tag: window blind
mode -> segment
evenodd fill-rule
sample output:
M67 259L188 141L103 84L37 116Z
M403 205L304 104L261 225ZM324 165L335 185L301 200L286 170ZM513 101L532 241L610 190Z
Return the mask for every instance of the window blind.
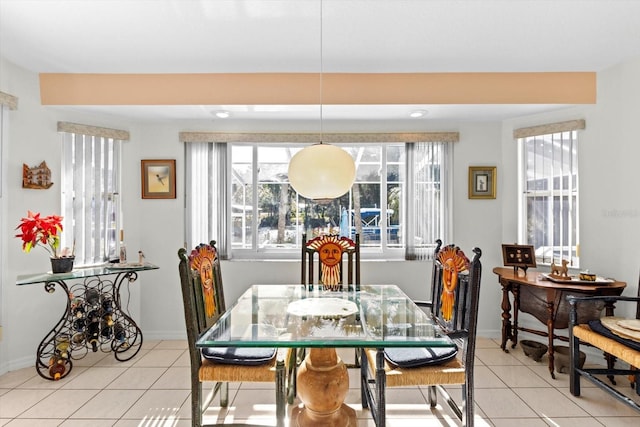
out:
M231 215L228 192L223 190L228 188L228 155L226 143L197 142L185 146L186 169L185 184L185 202L186 220L185 224L186 248L192 248L201 243L208 243L212 239L216 240L216 246L221 259L227 259L230 255L230 244L228 237L231 231L229 219Z
M449 201L449 180L447 175L449 160L449 150L445 142L407 144L407 183L406 196L411 203L407 203L407 206L413 206L413 210L408 210L406 223L407 229L407 236L405 258L424 260L432 259L436 239L447 240L448 218L446 214Z
M124 227L121 217L120 196L120 171L121 141L113 138L66 132L63 135L62 175L62 211L64 231L62 235L61 247L74 247L76 266L98 264L117 257L118 249L119 230Z

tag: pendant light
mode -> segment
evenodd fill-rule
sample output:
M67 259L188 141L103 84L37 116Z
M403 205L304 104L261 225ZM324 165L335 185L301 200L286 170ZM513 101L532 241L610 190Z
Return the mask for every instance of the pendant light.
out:
M320 202L325 202L339 197L347 193L354 183L356 172L355 163L351 155L342 148L322 142L323 128L323 106L322 101L323 89L322 85L323 81L322 16L322 0L320 0L320 143L306 147L295 154L290 160L288 174L290 184L301 196Z

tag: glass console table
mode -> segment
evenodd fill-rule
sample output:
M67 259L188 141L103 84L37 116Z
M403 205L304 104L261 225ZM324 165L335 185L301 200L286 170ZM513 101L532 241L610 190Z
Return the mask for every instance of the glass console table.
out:
M297 374L297 393L306 407L294 409L290 425L307 426L327 425L336 426L356 425L355 411L343 403L349 386L347 368L337 355L335 348L378 348L375 378L365 380L379 384L385 382L383 348L388 347L451 347L455 345L449 337L441 335L431 318L395 285L370 285L344 291L324 291L316 287L312 290L303 285L254 285L241 296L195 344L199 347L252 347L309 348L308 353ZM366 387L361 387L363 408L372 403ZM367 363L364 359L361 364L363 382L366 377Z
M57 284L66 294L66 306L61 318L45 336L38 347L36 358L36 370L41 377L50 380L57 380L65 377L71 372L74 360L82 359L91 351L113 352L116 359L120 361L129 360L137 354L141 347L143 339L141 330L122 304L120 289L124 283L129 284L137 280L139 271L158 269L154 264L108 264L101 266L75 269L68 273L47 273L23 275L18 276L16 284L21 286L44 283L44 289L49 293L53 293Z

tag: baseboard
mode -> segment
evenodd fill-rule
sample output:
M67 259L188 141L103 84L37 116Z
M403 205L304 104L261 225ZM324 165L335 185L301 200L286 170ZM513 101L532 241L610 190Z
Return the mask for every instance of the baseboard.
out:
M25 368L29 367L33 367L34 371L34 374L37 374L35 368L35 357L36 356L32 355L12 360L5 361L0 364L0 376L8 372L14 371Z
M501 332L502 331L493 329L479 330L479 328L476 332L476 336L478 337L491 339L495 339L499 341L501 340Z
M143 337L144 341L174 340L186 340L187 338L186 334L186 330L174 331L151 331L145 330L143 333Z

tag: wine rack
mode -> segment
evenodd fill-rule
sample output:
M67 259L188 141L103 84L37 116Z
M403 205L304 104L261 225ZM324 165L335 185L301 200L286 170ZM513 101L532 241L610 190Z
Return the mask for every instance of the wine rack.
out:
M140 270L157 269L157 266L147 265L120 271L107 268L99 269L89 269L86 274L69 274L49 274L43 282L46 291L53 294L58 286L66 295L66 307L63 315L53 328L48 332L38 346L36 360L36 370L41 377L50 380L58 380L67 376L71 372L74 361L84 358L90 353L112 353L117 361L126 361L134 357L140 350L143 340L142 331L122 304L120 291L122 286L136 281ZM23 279L22 283L19 278L19 284L37 283Z

